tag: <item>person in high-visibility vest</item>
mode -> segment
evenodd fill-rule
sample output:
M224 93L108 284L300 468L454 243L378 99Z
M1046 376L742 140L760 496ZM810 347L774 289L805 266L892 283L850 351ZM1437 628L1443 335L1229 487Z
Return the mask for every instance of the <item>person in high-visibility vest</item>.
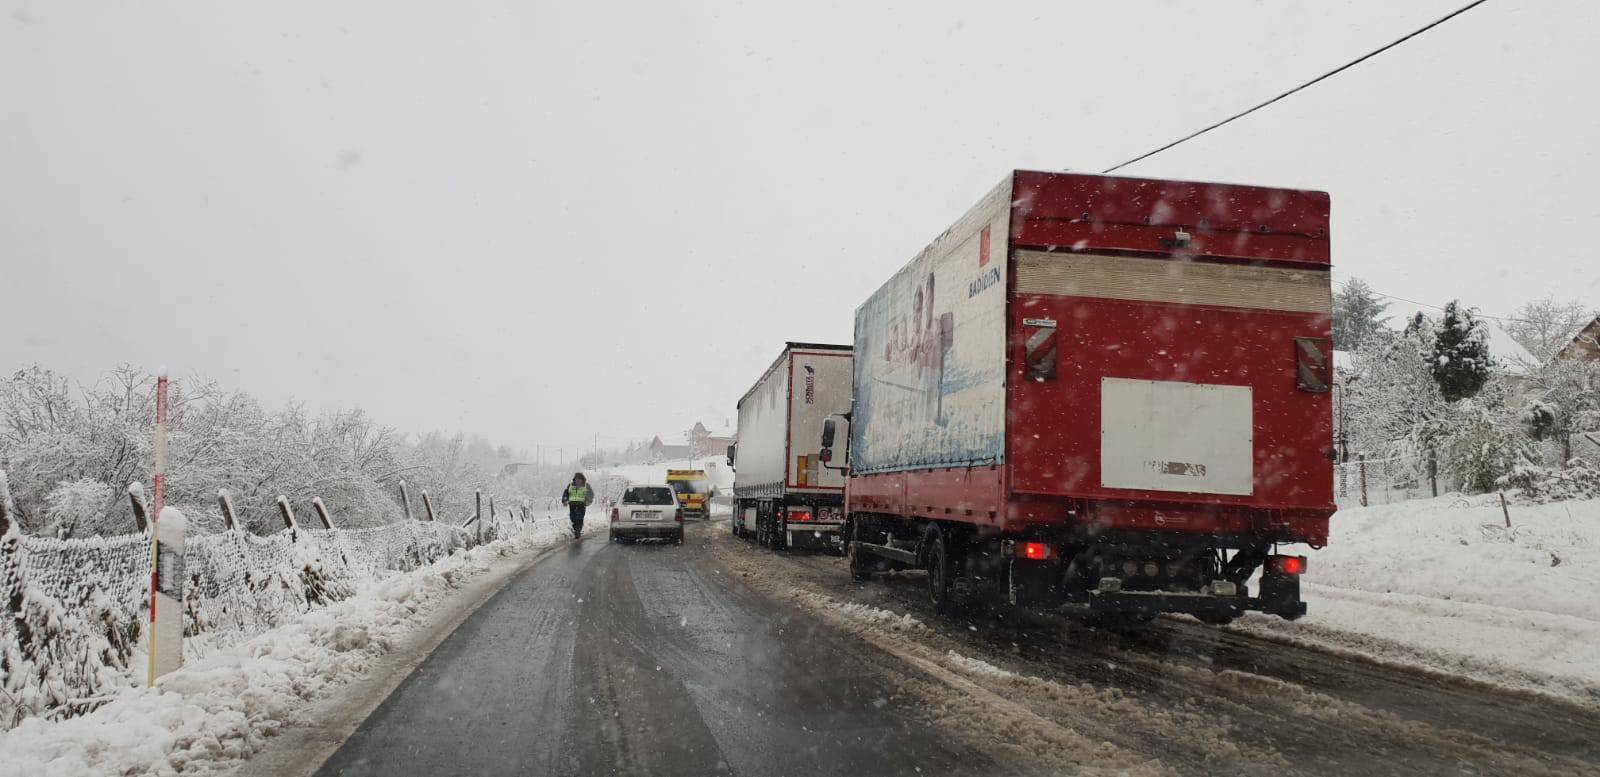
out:
M561 496L561 503L569 507L569 516L572 523L573 536L578 537L581 532L587 506L594 501L594 491L587 483L585 476L580 472L574 474L572 481L566 486Z

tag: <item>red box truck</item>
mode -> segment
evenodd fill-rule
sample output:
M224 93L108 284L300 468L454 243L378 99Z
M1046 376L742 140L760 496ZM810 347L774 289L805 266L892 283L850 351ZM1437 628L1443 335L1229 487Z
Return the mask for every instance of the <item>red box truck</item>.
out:
M1141 618L1172 611L1222 623L1249 609L1295 618L1306 612L1298 591L1305 557L1281 553L1283 544L1325 545L1332 499L1329 199L1323 192L1016 170L856 310L851 409L824 424L822 457L847 472L845 507L851 571L859 580L889 568L927 568L930 595L937 606L984 594L1022 605L1084 604L1094 612Z

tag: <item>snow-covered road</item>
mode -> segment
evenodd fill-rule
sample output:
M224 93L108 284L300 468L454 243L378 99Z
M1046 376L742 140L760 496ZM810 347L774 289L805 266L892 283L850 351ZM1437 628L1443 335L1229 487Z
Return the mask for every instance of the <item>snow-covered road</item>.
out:
M990 774L998 768L982 751L946 739L917 722L893 683L875 667L886 658L806 612L759 595L713 560L704 524L691 524L694 534L687 544L608 545L602 532L555 551L512 581L441 644L322 767L320 775L563 774Z
M1060 614L1007 610L950 618L931 612L920 573L898 573L863 585L850 581L839 558L797 554L771 555L716 531L710 542L717 559L758 590L811 612L900 660L897 683L929 722L996 759L1007 772L1109 772L1204 774L1592 774L1600 769L1600 710L1543 696L1373 661L1233 629L1216 629L1182 617L1163 618L1137 632L1098 631Z

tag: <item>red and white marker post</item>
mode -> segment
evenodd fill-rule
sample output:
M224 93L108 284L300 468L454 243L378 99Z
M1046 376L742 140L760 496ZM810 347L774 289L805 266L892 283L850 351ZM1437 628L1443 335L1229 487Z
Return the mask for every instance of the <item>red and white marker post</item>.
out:
M147 684L152 685L162 675L181 667L183 626L182 605L184 578L183 569L186 519L177 509L164 507L167 462L168 408L168 379L164 370L157 379L153 493L151 543L151 618L147 634L149 665Z

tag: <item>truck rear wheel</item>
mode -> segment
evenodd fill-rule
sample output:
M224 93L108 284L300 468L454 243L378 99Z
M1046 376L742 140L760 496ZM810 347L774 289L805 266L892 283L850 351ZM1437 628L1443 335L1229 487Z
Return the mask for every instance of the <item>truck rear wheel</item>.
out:
M952 573L948 555L946 539L941 532L933 530L931 544L927 552L925 564L928 574L928 588L931 603L938 612L946 613L953 609Z
M859 522L855 519L851 519L846 523L844 535L844 552L847 557L849 569L852 579L858 581L865 581L870 579L875 566L873 560L857 548L855 541L860 538Z

